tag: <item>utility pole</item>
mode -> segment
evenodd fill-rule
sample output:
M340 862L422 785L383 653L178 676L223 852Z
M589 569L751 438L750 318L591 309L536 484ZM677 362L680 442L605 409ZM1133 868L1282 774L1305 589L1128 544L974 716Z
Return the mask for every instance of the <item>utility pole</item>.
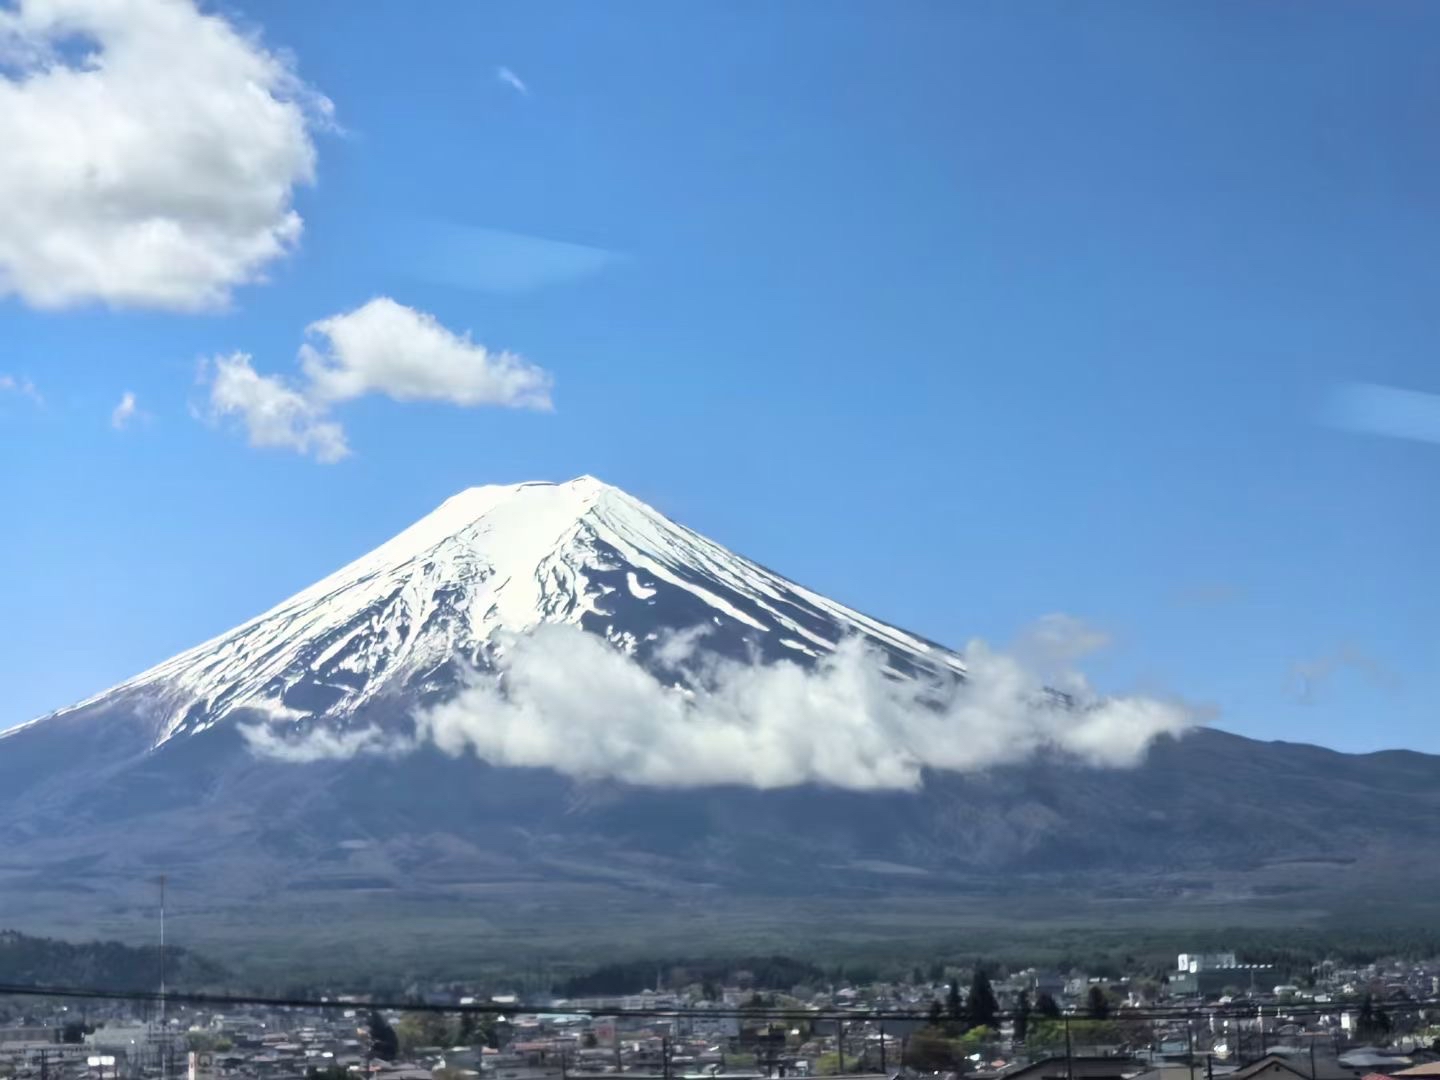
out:
M160 937L159 956L160 978L159 1009L162 1044L162 1065L161 1072L162 1080L168 1080L169 1072L169 1056L165 1040L168 1038L166 1008L166 966L165 943L165 901L166 875L160 874L159 879L160 904L159 911L159 921Z
M1194 1045L1194 1038L1193 1025L1188 1017L1187 1020L1187 1059L1189 1066L1190 1080L1195 1080Z
M1066 1054L1066 1074L1067 1080L1074 1080L1073 1055L1069 1015L1067 1013L1064 1018L1064 1023Z
M837 1037L838 1065L837 1072L843 1075L845 1070L844 1067L844 1046L843 1042L844 1034L844 1022L837 1019L836 1024Z
M879 1025L880 1047L880 1071L887 1074L886 1053L886 1036L883 1022Z

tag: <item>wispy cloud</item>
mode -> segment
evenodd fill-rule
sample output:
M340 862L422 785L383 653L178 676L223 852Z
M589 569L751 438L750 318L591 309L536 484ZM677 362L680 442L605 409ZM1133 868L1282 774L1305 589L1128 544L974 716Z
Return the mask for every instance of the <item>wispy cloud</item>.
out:
M411 223L395 235L393 265L398 264L411 276L421 280L487 292L516 294L591 277L627 260L627 255L607 248L498 229L431 220Z
M34 383L29 378L8 374L0 373L0 394L12 394L27 398L37 404L43 404L43 397Z
M1338 674L1347 670L1357 674L1373 686L1386 690L1395 688L1399 681L1395 672L1373 656L1358 648L1347 645L1315 658L1297 661L1290 668L1290 680L1296 700L1303 704L1313 704L1320 699L1328 683Z
M443 326L434 316L380 296L351 311L317 321L307 329L312 339L299 348L299 377L257 373L250 355L239 352L215 358L201 372L209 388L209 420L235 419L244 428L251 446L289 449L328 464L340 461L351 453L343 427L332 415L336 405L373 393L398 401L441 401L464 407L489 406L550 410L552 379L548 372L510 352L493 350Z
M1353 382L1339 385L1333 388L1322 410L1322 420L1335 427L1355 432L1434 443L1440 443L1440 394L1364 382Z
M530 91L526 83L510 68L506 66L500 66L495 69L495 76L498 81L524 96L529 96Z
M736 784L765 789L815 783L853 790L912 790L921 786L928 770L971 772L1055 753L1097 767L1128 767L1139 763L1156 737L1184 734L1196 720L1182 705L1139 696L1108 697L1097 694L1077 670L1061 673L1070 704L1059 703L1038 669L975 640L964 649L969 677L965 682L900 681L887 675L884 658L851 638L809 669L792 662L746 663L699 652L700 633L682 632L670 636L664 682L602 638L566 624L549 624L499 641L497 674L479 671L455 699L417 714L414 736L399 737L374 729L288 739L267 724L246 732L256 753L294 760L397 752L429 743L454 756L471 753L497 766L546 767L571 776L664 787ZM1038 650L1069 658L1096 646L1101 638L1074 620L1048 622L1035 636Z
M112 428L117 431L125 431L135 422L148 419L148 414L139 408L136 395L131 391L123 391L120 402L112 410L110 419Z

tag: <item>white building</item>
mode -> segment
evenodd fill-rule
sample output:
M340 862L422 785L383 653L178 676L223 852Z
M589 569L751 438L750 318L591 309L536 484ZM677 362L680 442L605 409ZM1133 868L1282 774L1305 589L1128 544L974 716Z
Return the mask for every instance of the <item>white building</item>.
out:
M1181 973L1196 974L1202 971L1221 969L1231 969L1239 967L1235 952L1194 954L1184 953L1178 955L1177 970Z

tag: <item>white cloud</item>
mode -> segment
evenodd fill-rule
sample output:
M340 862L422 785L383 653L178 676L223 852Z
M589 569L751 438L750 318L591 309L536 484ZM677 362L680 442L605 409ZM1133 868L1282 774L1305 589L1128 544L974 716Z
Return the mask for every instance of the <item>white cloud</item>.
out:
M316 154L310 133L328 121L330 103L300 82L289 62L217 14L201 14L191 0L19 0L18 7L0 9L0 112L0 295L13 292L35 307L54 308L94 301L112 305L191 310L223 306L236 286L261 279L265 266L295 248L303 225L291 202L295 187L313 181Z
M246 431L250 445L260 448L282 448L313 456L321 462L332 463L343 459L350 452L340 424L326 418L325 409L277 376L262 376L253 369L250 355L238 352L226 357L216 357L210 366L210 411L214 418L237 417Z
M146 418L146 414L139 410L136 395L128 390L123 392L120 401L111 412L111 427L118 431L126 430L134 420Z
M1077 671L1066 673L1072 704L1061 705L1039 677L1017 660L975 641L964 651L970 678L962 684L900 681L885 675L883 658L850 639L811 669L786 660L763 666L691 654L701 672L686 689L668 687L599 637L567 625L544 625L529 633L500 640L498 675L479 673L453 700L417 714L415 738L456 756L469 751L497 766L547 767L578 778L611 778L634 784L673 787L733 784L769 789L812 783L854 790L912 790L921 786L926 770L970 772L1056 753L1093 766L1126 767L1138 764L1155 737L1182 734L1195 720L1182 706L1144 697L1100 697ZM349 748L305 737L293 743L267 732L286 746L284 754L350 756ZM411 743L375 732L357 742L360 751L393 752ZM679 664L700 635L671 636L668 662ZM263 738L251 742L266 753Z
M301 740L284 739L265 723L240 725L240 731L252 752L260 756L297 764L317 761L349 758L362 754L397 753L413 748L413 741L404 737L387 735L374 728L364 728L347 731L314 730Z
M527 97L530 92L528 86L513 70L506 66L496 67L495 75L498 81Z
M35 384L28 378L0 373L0 393L11 393L28 398L37 404L43 403L43 398Z
M308 330L322 345L303 344L299 351L300 378L292 382L282 376L257 374L247 353L216 358L203 374L210 387L209 418L239 418L252 446L291 449L329 464L340 460L350 453L342 425L331 414L336 405L367 394L381 394L397 401L434 400L469 407L487 405L549 409L551 380L548 373L509 352L495 352L445 328L433 316L381 296L352 311L318 321Z
M380 296L353 311L318 321L309 327L309 333L326 341L320 349L308 344L301 347L300 362L316 401L338 402L377 392L398 400L438 400L462 406L492 405L549 409L551 380L547 373L509 352L495 352L471 340L468 333L456 334L442 326L433 316Z

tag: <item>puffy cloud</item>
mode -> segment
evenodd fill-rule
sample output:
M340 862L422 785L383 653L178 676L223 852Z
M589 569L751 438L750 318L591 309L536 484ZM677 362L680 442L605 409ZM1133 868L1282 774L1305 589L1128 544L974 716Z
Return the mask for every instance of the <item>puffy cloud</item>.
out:
M342 427L325 416L325 409L277 376L260 375L253 368L250 355L238 352L214 359L210 379L210 411L214 418L237 417L245 429L250 445L260 448L282 448L313 456L321 462L334 463L348 455L349 450Z
M128 390L123 392L120 401L111 412L111 427L118 431L126 430L132 422L145 415L139 410L136 395Z
M257 755L287 762L300 764L318 761L350 758L365 753L393 753L413 748L413 741L402 736L390 736L374 728L333 731L325 729L316 729L300 740L286 739L276 734L272 728L262 723L240 725L240 731L251 751Z
M328 122L330 103L301 83L288 61L218 15L199 12L192 0L20 0L17 7L0 9L0 142L6 162L0 172L0 294L13 293L35 307L56 308L95 300L113 305L189 310L223 306L236 286L259 279L266 265L295 247L303 225L291 202L295 187L313 181L316 155L311 131Z
M308 331L324 341L323 349L307 343L299 351L300 379L256 373L249 355L243 353L217 358L207 368L210 419L239 418L252 446L287 448L331 464L350 453L342 425L332 417L333 406L366 394L379 393L397 401L440 400L463 406L495 405L549 409L550 375L511 353L493 351L445 328L433 316L381 296L350 312L318 321Z
M673 787L734 784L769 789L812 783L856 790L912 790L921 786L926 770L973 771L1056 753L1092 766L1125 767L1138 764L1155 737L1181 734L1195 722L1189 710L1147 697L1100 697L1078 672L1067 672L1068 700L1060 697L1018 659L975 641L964 650L969 676L965 683L895 679L885 673L884 659L853 638L809 668L789 661L755 665L711 657L694 651L700 635L673 635L665 644L670 665L691 661L691 685L670 688L601 638L568 625L544 625L527 634L501 638L496 661L499 674L479 672L454 699L417 714L415 737L455 756L469 752L497 766L547 767L578 778L611 778L634 784ZM357 751L396 750L403 745L375 731ZM316 752L308 737L290 745L296 755Z
M468 333L456 334L440 324L433 316L381 296L352 311L315 322L308 332L326 341L322 348L303 345L299 357L314 399L335 403L378 391L397 400L440 400L463 406L492 405L550 409L550 376L510 352L495 352L471 340Z

